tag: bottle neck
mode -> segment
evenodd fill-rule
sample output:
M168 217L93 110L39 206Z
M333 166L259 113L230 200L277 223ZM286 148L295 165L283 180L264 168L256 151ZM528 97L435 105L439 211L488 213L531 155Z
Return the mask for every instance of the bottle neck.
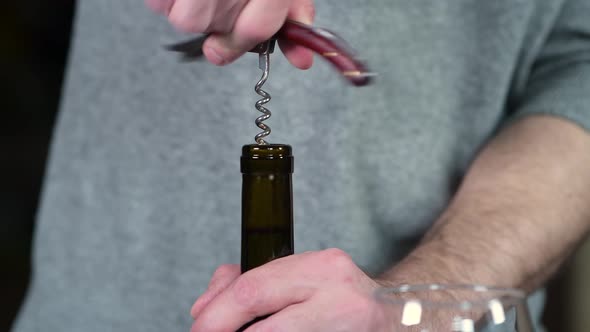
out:
M243 148L243 154L241 160L241 169L243 174L242 205L242 273L275 259L293 254L293 221L292 198L292 184L291 175L293 171L293 158L290 147L286 145L248 145Z

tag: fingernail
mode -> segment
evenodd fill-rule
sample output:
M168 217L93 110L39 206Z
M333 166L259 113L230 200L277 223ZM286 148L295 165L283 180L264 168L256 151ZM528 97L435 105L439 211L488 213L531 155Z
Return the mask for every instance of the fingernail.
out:
M300 18L300 22L304 24L311 25L313 22L313 18L310 16L303 16Z
M205 47L205 52L209 60L216 65L222 65L226 63L226 60L221 56L219 52L217 52L214 48L210 47Z

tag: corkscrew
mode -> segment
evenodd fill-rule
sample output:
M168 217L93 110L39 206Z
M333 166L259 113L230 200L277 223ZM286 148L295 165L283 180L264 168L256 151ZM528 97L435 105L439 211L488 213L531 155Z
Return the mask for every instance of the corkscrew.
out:
M271 100L271 95L262 88L268 79L270 70L270 56L273 52L276 40L287 40L295 44L308 48L325 59L335 67L341 75L351 84L358 87L370 84L375 74L369 71L365 63L358 58L355 53L343 39L326 29L314 27L290 20L288 19L282 27L273 38L258 45L251 52L259 53L259 67L263 72L261 77L255 86L255 92L262 97L255 105L256 109L263 114L256 118L255 123L262 131L255 136L255 141L261 145L268 144L265 139L271 132L271 128L263 122L271 118L271 111L264 106ZM186 41L168 46L168 50L180 52L184 61L192 61L200 59L203 55L202 46L208 35L203 35Z
M268 78L270 70L270 54L274 51L275 39L271 39L258 45L253 52L259 53L259 67L263 72L260 79L255 86L255 92L263 98L254 103L257 110L263 114L256 118L255 123L262 131L255 136L256 143L263 145L269 144L263 139L271 134L271 128L263 122L267 120L271 117L271 112L264 105L271 101L271 97L269 93L262 89Z

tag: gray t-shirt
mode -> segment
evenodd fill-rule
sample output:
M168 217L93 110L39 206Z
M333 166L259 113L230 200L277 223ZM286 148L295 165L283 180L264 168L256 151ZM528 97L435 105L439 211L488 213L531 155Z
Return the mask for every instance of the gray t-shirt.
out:
M229 67L219 68L206 63L184 64L160 47L183 38L162 19L143 7L143 1L81 0L78 5L74 38L61 112L54 137L34 245L34 272L29 294L15 327L16 332L187 331L191 323L188 310L220 263L239 263L241 184L239 158L241 145L253 142L255 112L253 87L260 75L255 54L247 55ZM327 64L319 60L311 71L297 71L276 53L266 90L273 95L270 142L292 144L295 157L294 194L296 252L336 247L346 250L366 272L378 272L405 255L444 209L476 152L503 124L517 116L545 113L566 117L590 129L590 2L586 0L373 0L317 0L317 24L340 32L362 55L379 75L374 86L355 90L342 81ZM536 320L541 310L542 293L531 306Z

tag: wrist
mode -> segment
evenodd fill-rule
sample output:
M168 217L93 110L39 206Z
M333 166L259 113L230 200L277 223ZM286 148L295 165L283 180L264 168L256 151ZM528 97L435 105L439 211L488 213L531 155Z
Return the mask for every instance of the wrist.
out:
M507 275L502 275L501 270L492 264L488 264L488 259L493 253L486 253L482 255L471 255L472 250L462 250L439 239L434 238L421 244L398 264L380 276L377 280L392 286L404 284L475 284L508 287L519 286L512 283Z

